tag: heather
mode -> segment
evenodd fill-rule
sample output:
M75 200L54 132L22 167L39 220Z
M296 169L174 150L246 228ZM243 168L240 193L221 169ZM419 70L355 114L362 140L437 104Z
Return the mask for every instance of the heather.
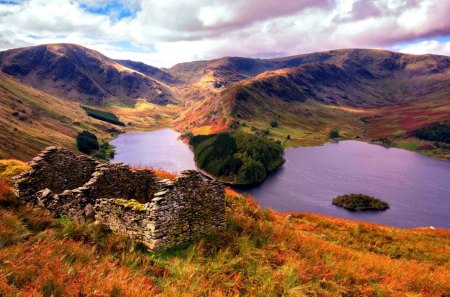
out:
M93 224L87 223L76 223L67 218L54 219L42 211L19 203L0 203L0 296L28 295L39 296L177 296L181 295L194 296L204 295L217 296L300 296L304 295L319 296L445 296L450 290L450 286L447 281L450 277L450 231L440 229L400 229L309 214L296 214L279 213L259 207L251 198L228 189L226 198L227 206L226 231L210 235L191 244L158 253L149 252L140 245ZM14 200L9 182L0 183L1 201Z

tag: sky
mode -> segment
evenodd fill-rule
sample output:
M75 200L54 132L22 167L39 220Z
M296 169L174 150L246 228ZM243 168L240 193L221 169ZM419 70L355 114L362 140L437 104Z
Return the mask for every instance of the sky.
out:
M97 50L111 58L136 60L159 67L169 67L180 62L217 58L225 56L240 56L258 58L270 58L342 48L377 48L416 54L428 53L450 55L450 0L17 0L0 0L0 50L47 43L75 43Z

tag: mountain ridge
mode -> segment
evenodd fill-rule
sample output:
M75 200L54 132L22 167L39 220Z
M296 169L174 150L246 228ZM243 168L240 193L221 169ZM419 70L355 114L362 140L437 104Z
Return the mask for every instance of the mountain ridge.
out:
M135 102L137 98L142 97L151 102L166 103L174 101L169 90L156 80L137 71L122 65L96 51L72 44L49 44L11 50L0 52L0 70L5 73L16 78L29 85L51 94L94 105L103 105L112 102L129 104Z
M128 124L126 130L151 129L162 124L171 126L182 132L191 132L195 134L209 134L236 128L250 133L269 131L268 137L283 142L285 146L311 145L327 142L330 130L340 129L345 139L399 138L408 137L416 129L434 123L449 122L446 112L450 112L450 57L439 55L413 55L373 49L341 49L269 59L257 59L241 57L225 57L217 59L179 63L170 68L159 68L135 61L111 59L98 52L73 44L50 44L16 49L0 52L0 71L25 84L56 97L114 112ZM416 109L414 118L405 119L409 109ZM270 122L280 123L277 127L270 127Z

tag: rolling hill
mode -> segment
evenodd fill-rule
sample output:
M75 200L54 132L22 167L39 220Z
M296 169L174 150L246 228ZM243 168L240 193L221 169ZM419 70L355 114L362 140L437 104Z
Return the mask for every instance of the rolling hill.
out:
M389 137L406 135L413 129L435 122L449 122L450 74L450 58L445 56L425 55L417 56L377 50L350 49L324 52L277 59L263 60L259 59L226 58L208 62L204 61L180 64L168 70L172 73L189 72L194 84L209 78L209 87L210 93L186 114L186 117L178 122L181 129L197 129L203 126L213 130L217 127L229 126L238 123L243 130L268 129L270 121L278 121L281 125L271 134L280 141L290 135L292 145L305 144L315 144L325 141L330 130L337 127L349 138ZM377 130L375 126L384 118L392 118L391 110L399 111L408 106L413 108L417 105L421 106L423 115L430 113L435 106L442 106L431 117L423 118L415 124L388 129L385 133L369 133Z
M106 135L112 126L101 121L88 117L85 112L78 103L63 99L48 94L26 85L0 72L0 158L17 158L23 160L29 160L45 147L51 145L61 145L75 150L75 138L80 131L89 130L100 135Z
M161 104L167 104L175 101L170 91L163 83L148 75L149 71L144 70L145 74L132 68L138 68L135 63L122 61L123 65L95 51L73 44L49 44L11 50L0 52L0 71L44 92L76 101L93 105L103 105L111 103L116 103L130 105L134 104L139 97L151 102ZM160 74L154 76L161 78ZM131 64L131 68L125 66Z
M414 131L434 123L448 123L450 108L450 58L446 56L428 55L410 55L381 50L359 49L344 49L272 59L256 59L236 57L226 57L214 60L180 63L168 69L160 68L129 60L114 60L92 50L74 44L50 44L17 49L0 52L0 70L13 80L16 87L29 86L60 100L80 103L113 112L121 117L130 129L140 130L164 126L172 126L183 132L191 131L195 134L209 134L234 128L252 133L269 132L268 137L282 141L285 146L314 145L328 141L330 130L338 129L343 138L368 140L391 137L394 145L407 148L424 146L412 137ZM275 128L269 125L275 120L278 124ZM11 119L15 118L10 114L6 114Z

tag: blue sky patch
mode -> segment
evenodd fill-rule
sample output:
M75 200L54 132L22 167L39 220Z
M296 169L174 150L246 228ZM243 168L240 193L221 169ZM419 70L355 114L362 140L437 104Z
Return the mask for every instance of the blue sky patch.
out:
M399 48L414 44L415 44L426 41L437 41L441 43L444 42L450 41L450 36L436 36L438 37L430 38L418 38L414 40L396 43L393 47L394 48Z
M123 51L130 51L138 53L152 53L156 52L154 45L137 46L127 41L117 41L119 42L114 42L108 43L113 46L114 46L116 50Z
M113 1L106 2L99 5L93 6L85 4L80 4L80 7L86 11L96 14L104 15L108 16L114 20L120 20L124 18L130 17L136 15L134 14L141 8L137 5L126 4L119 0L111 0Z
M21 0L0 0L0 5L4 4L9 5L16 5L22 3L20 2L24 2Z

